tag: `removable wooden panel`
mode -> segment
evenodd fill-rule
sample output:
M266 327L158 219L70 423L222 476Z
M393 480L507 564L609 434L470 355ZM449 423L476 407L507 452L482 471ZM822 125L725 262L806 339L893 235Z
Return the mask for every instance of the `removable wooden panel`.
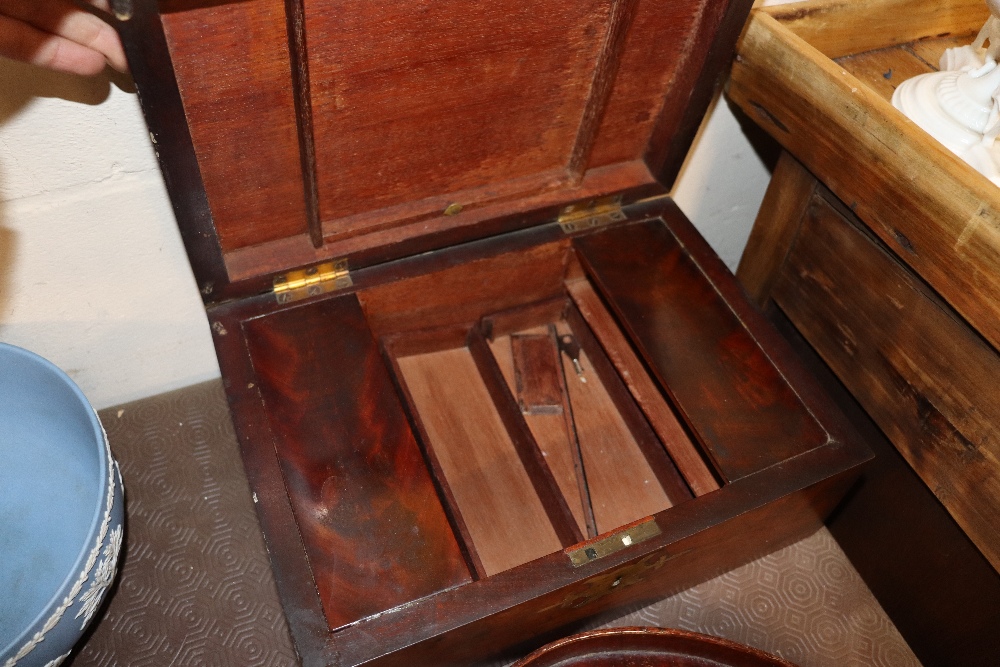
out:
M397 358L402 376L430 442L424 444L433 448L487 574L491 575L559 550L562 546L535 491L468 349L463 347Z
M516 394L522 413L531 414L550 413L563 414L563 389L562 372L559 362L559 353L553 333L548 331L542 334L514 334L509 338L514 374Z
M257 383L266 407L285 484L330 629L335 628L423 596L472 580L381 357L354 296L345 296L252 320L244 325ZM335 326L337 335L322 335Z
M599 290L628 329L628 333L726 479L731 481L828 442L828 437L742 323L675 236L663 223L650 221L575 239L574 245Z

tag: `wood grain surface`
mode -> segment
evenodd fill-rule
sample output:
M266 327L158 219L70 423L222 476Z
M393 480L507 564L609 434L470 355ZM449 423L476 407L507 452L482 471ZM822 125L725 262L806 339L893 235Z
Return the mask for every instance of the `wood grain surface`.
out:
M808 206L817 183L815 178L789 153L782 151L740 260L736 276L750 297L758 307L763 308L769 299L773 284L799 229L802 215Z
M638 0L612 0L608 11L607 26L602 44L593 71L590 88L566 169L571 182L580 183L590 163L591 154L612 93L621 58L621 50L634 20Z
M792 7L775 6L765 10L772 16L828 58L833 58L891 47L929 38L934 38L956 33L964 35L978 30L989 15L984 2L977 0L947 0L940 2L914 2L910 0L876 0L848 5L828 0L811 0Z
M706 280L702 270L663 222L636 223L610 233L599 233L574 239L574 244L597 287L699 440L726 481L734 480L827 442L827 436L718 291Z
M922 51L926 58L916 54L909 44L898 47L851 55L838 59L838 63L859 80L885 99L890 101L895 89L907 79L930 72L937 71L939 58L945 46L955 46L957 41L954 37L922 41ZM936 55L929 52L937 46L941 49ZM968 40L972 40L975 36L969 35Z
M270 423L285 484L330 628L335 628L439 590L472 580L380 354L355 297L348 295L246 322L247 344ZM318 335L334 321L338 322L337 337Z
M225 251L308 232L288 41L283 0L258 1L219 5L163 15L162 19L191 135L220 243ZM240 48L228 48L239 35Z
M563 414L563 389L562 372L559 361L559 353L553 332L547 331L540 334L514 334L509 337L509 341L514 371L514 387L521 412L527 414L549 413Z
M563 548L496 409L469 350L464 347L398 358L399 367L430 441L427 445L433 448L463 516L477 551L489 576Z
M567 385L573 411L575 428L581 451L597 532L603 533L653 514L672 505L630 430L602 384L587 355L581 351L579 361L584 373L577 375L572 362L563 355L562 362L567 378Z
M482 257L465 262L444 261L439 270L429 271L406 280L391 280L363 291L359 296L365 308L371 328L379 335L404 331L476 322L485 315L536 302L543 302L561 295L568 245L566 240L529 247L522 250Z
M526 412L523 416L545 458L572 513L582 534L592 537L596 535L589 495L574 426L561 363L556 356L556 369L559 374L560 411L556 412ZM515 367L510 335L503 335L490 340L490 348L511 390L516 391ZM538 331L546 331L549 327L541 327L531 330L524 330L525 335L539 335ZM553 336L552 343L554 349L556 343Z
M897 39L904 41L927 37L946 37L973 32L982 24L982 6L979 2L917 3L913 7L890 0L860 4L816 3L804 15L788 8L755 12L741 41L729 88L729 97L794 155L861 218L866 221L885 244L935 289L953 308L997 348L1000 341L1000 190L902 116L885 98L885 86L874 89L846 71L851 63L837 64L819 50L810 41L836 38L851 48L835 50L820 44L827 53L842 56L894 44L895 28L886 35L866 28L878 24L897 23L905 28ZM836 24L851 32L832 29L819 38L820 27ZM938 15L940 23L927 22L917 31L917 20ZM815 24L807 30L800 21L812 16ZM851 30L861 24L866 30ZM867 42L855 38L865 34Z
M610 0L588 0L580 6L550 1L527 5L509 0L488 0L471 13L461 0L427 3L396 3L373 8L341 0L311 2L306 11L317 143L323 147L317 158L322 215L329 235L358 232L340 228L336 221L349 215L450 193L463 206L474 202L465 191L488 186L502 192L504 181L527 193L558 184L573 144L589 91L588 79L596 65L609 12ZM378 157L376 169L368 158ZM375 19L380 29L371 30Z
M774 299L826 360L995 568L1000 569L1000 543L995 526L1000 525L1000 443L995 427L1000 421L1000 409L992 398L1000 371L1000 356L965 325L926 286L821 199L815 198L805 217L800 235L775 286Z
M550 522L562 546L568 547L583 541L585 533L579 529L550 469L543 452L539 447L523 417L516 399L510 390L483 334L481 327L475 327L470 330L467 340L467 346L475 362L482 380L527 473Z
M881 50L888 54L898 53L900 50L908 52L923 60L928 66L935 70L939 69L940 59L944 51L948 48L963 46L971 43L978 33L979 28L974 28L963 31L960 29L949 35L922 38L916 41L901 45L900 49L890 48ZM971 19L964 25L977 26L976 21ZM839 59L849 67L850 57ZM863 57L866 54L858 54ZM974 9L982 9L978 7Z
M567 308L566 325L580 346L580 354L586 356L596 378L636 444L637 452L625 454L629 450L624 448L622 454L628 456L641 456L652 472L671 505L677 505L692 498L692 494L666 450L647 420L604 350L577 309L571 306ZM589 384L592 380L584 381L586 374L577 374L581 384ZM563 363L572 362L568 357ZM563 329L563 336L568 330Z
M575 280L567 283L567 288L577 307L618 372L676 466L696 496L719 489L719 484L704 459L641 362L635 355L621 331L601 302L599 297L587 280Z
M357 261L390 249L411 253L496 233L501 220L505 231L524 224L518 215L617 192L634 199L668 191L722 73L751 0L660 2L649 0L591 0L570 6L549 0L529 6L509 0L488 0L472 12L455 0L375 6L331 0L317 2L172 0L160 4L167 48L140 56L173 63L202 181L223 251L222 262L235 291L256 290L253 278L347 254ZM166 110L150 107L151 115L168 115ZM126 30L129 41L143 39ZM177 191L174 200L192 195Z

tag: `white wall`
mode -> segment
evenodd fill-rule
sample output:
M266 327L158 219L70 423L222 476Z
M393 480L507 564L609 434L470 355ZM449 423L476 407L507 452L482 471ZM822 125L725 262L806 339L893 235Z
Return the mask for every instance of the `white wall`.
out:
M219 374L200 299L189 268L135 96L103 78L89 80L46 72L0 58L0 250L0 341L22 346L45 356L69 373L98 409L214 377Z
M707 115L694 146L688 157L672 195L677 203L728 266L734 271L739 261L770 178L770 173L745 137L727 103L718 99ZM790 3L797 0L756 0L755 5L777 5Z
M673 198L730 269L735 271L770 178L770 173L745 137L728 105L721 98L709 111L672 193Z
M50 73L0 58L0 270L0 340L27 348L47 357L71 375L98 409L215 377L219 372L203 311L134 95L106 78L86 79ZM725 103L716 104L675 189L675 198L726 262L735 269L768 179L767 171L745 139Z

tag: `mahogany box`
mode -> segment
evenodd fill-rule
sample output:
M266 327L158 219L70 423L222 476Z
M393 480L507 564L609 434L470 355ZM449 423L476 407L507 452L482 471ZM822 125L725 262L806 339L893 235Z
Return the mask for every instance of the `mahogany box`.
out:
M402 0L386 3L361 0L117 0L114 4L141 101L211 325L248 478L296 647L305 665L463 665L610 608L654 599L708 578L812 532L870 455L667 194L750 10L750 0L482 0Z

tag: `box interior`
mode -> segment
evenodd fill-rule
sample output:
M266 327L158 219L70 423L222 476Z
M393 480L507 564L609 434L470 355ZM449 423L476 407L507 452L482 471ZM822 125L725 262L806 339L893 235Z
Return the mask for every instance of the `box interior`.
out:
M343 458L360 457L351 484L387 487L377 503L356 490L321 488L310 500L290 492L313 570L347 557L359 540L408 545L395 564L359 602L354 588L318 583L331 630L440 590L485 578L616 529L720 487L720 475L650 374L592 285L568 241L559 241L379 285L357 292L358 312L383 363L380 391L393 391L417 439L390 439L374 435L393 463L380 468L358 443L323 460L283 464L287 478L324 465L344 466ZM336 377L335 367L309 364L258 376L272 422L281 422L283 409L308 410L289 401L289 386L320 386L320 376ZM254 363L282 354L290 318L280 313L252 320L245 324L249 351ZM321 312L333 298L290 310L302 337L336 339L340 324ZM333 521L348 540L335 539L321 528L311 534L305 512ZM330 413L311 417L318 423L337 418ZM279 460L296 454L278 448Z
M259 480L262 503L283 508L280 531L294 557L296 586L314 588L325 626L333 631L389 617L383 612L432 605L434 597L459 606L529 585L536 571L562 572L568 581L592 571L584 566L672 529L672 517L690 516L692 502L735 502L754 490L756 474L830 443L830 436L779 369L732 303L724 267L669 201L654 214L575 236L554 225L400 261L362 273L351 290L278 305L266 299L234 304L223 328L240 332L225 349L225 363L246 364L238 391L256 416L242 428L249 466L272 470Z

